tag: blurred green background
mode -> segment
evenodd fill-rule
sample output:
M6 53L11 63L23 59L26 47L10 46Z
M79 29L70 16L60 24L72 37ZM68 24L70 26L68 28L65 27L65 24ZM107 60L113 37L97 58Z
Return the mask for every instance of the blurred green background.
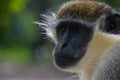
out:
M23 62L40 61L45 61L47 62L52 59L51 58L52 49L54 44L49 41L43 37L45 35L40 35L41 31L42 30L38 29L38 25L37 25L32 22L36 21L40 21L41 20L40 15L45 13L48 11L58 11L55 9L58 9L62 3L69 1L67 0L0 0L0 60L3 61ZM109 4L114 7L114 8L119 9L120 5L120 0L100 0L98 1L103 1Z
M46 38L45 35L40 34L42 33L41 30L38 25L34 24L35 21L41 21L40 13L41 14L45 14L49 11L57 11L61 5L65 2L70 1L68 0L0 0L0 80L74 80L70 78L71 74L66 73L59 70L54 67L52 57L52 50L54 46L54 43ZM107 3L116 9L120 10L120 0L99 0Z

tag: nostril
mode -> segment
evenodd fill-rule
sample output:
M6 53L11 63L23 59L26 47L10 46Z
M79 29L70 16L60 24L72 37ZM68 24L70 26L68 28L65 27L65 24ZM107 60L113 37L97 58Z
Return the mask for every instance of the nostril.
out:
M62 44L62 48L66 47L67 45L67 43L63 43L65 44Z

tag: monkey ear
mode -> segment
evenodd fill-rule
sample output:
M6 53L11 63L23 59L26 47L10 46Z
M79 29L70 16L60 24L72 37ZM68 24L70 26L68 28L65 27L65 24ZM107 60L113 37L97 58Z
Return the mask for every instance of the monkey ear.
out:
M106 17L105 22L104 29L103 30L107 32L116 34L120 33L120 14L110 14Z

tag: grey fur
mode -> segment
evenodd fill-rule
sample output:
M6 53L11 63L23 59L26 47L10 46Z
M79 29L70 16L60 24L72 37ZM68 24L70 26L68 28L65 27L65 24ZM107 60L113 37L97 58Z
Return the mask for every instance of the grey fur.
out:
M116 46L108 53L107 54L104 58L103 56L103 60L102 58L95 73L94 75L93 73L93 79L91 80L120 80L120 44Z

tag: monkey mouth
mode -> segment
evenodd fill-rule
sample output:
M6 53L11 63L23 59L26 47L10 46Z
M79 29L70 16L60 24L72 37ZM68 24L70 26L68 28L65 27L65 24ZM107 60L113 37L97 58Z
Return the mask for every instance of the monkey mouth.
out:
M78 63L84 56L86 52L86 49L85 48L81 48L81 49L69 51L62 52L56 53L54 53L54 57L55 63L59 68L65 69L71 67L76 66Z
M78 59L72 58L60 57L55 57L55 63L58 67L62 68L66 68L76 65L78 61Z

